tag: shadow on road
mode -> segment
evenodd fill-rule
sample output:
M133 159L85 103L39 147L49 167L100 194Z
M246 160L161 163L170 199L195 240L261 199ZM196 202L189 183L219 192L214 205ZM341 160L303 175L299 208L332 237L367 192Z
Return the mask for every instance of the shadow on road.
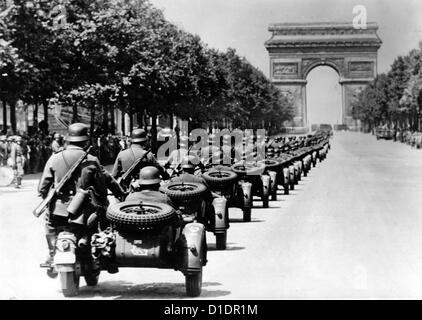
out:
M207 246L208 251L236 251L245 249L246 248L242 246L230 245L234 243L227 243L227 246L225 250L217 250L215 244L208 244L208 248Z
M106 297L116 299L174 299L193 299L186 296L185 285L184 283L169 283L165 282L161 283L157 282L133 285L133 283L124 281L104 281L106 282L101 282L95 287L91 287L85 286L80 288L78 298L85 298ZM202 292L199 298L212 298L225 296L230 294L232 292L225 290L219 290L207 289L207 287L212 287L221 285L220 283L214 282L204 282L202 288Z
M253 219L249 222L244 222L243 219L244 218L230 218L230 223L255 223L265 222L266 220L257 219Z

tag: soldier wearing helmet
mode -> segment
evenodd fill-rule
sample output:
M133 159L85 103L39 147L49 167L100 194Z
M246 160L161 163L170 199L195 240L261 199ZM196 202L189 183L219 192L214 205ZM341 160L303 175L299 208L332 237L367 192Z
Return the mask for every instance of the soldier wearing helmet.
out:
M166 194L159 191L161 181L160 172L156 167L150 166L146 166L140 170L139 174L139 178L136 182L132 184L133 192L128 195L125 201L144 201L164 203L169 205L173 207L174 206L170 198Z
M112 175L114 178L118 178L126 172L138 159L143 157L147 150L145 150L148 140L146 131L142 129L138 128L133 130L131 136L131 146L128 148L119 152L115 161L112 171ZM161 176L165 179L167 179L168 175L164 168L160 166L156 159L154 155L150 151L145 157L141 166L153 166L157 168L160 172Z
M21 185L24 174L24 168L27 161L28 150L27 149L23 142L23 138L20 136L15 137L15 143L12 144L10 155L12 169L14 170L15 180L15 188L21 188Z
M174 168L188 155L189 149L189 140L188 136L181 136L179 140L179 146L180 148L173 150L171 152L164 166L166 169L169 168ZM197 163L198 165L199 163L199 157Z
M192 182L199 183L203 184L208 187L208 186L205 180L200 176L193 174L195 173L195 169L202 164L197 156L193 155L188 155L183 158L181 162L182 174L179 175L175 177L170 180L172 182Z
M181 164L183 173L175 177L171 178L170 182L185 183L190 183L190 182L202 184L207 188L206 192L202 195L201 201L197 201L191 205L197 206L198 217L198 221L202 223L207 224L211 222L207 219L212 219L214 210L212 204L211 204L214 197L219 197L210 190L208 185L204 179L200 176L194 174L195 170L197 166L198 157L193 155L188 155L183 159Z
M5 135L1 135L0 138L0 166L6 165L7 155L7 148L6 137Z
M51 144L52 151L53 153L57 153L63 150L63 145L61 135L59 133L55 133L53 137L54 140L53 141Z
M63 188L61 194L50 204L45 216L46 220L46 236L49 252L48 258L45 263L40 266L48 267L47 274L51 277L58 276L52 265L58 232L70 224L79 228L86 228L86 226L77 222L78 217L72 217L67 212L67 208L70 203L79 189L87 190L91 190L91 204L84 206L84 216L94 217L95 219L104 216L109 203L107 199L107 189L111 190L115 196L120 198L124 196L124 193L117 182L101 165L97 157L88 155L82 163L76 173ZM69 170L84 153L86 148L89 144L88 128L85 124L79 123L74 123L69 126L66 138L67 146L61 151L51 155L46 164L37 188L40 194L45 199L50 189L59 183ZM95 229L95 224L91 228Z

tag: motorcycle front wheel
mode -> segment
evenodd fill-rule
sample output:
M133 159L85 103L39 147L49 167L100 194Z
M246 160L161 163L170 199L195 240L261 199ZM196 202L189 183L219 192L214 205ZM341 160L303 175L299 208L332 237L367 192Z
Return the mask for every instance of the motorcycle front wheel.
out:
M69 272L59 272L60 280L61 284L62 292L65 297L73 297L78 295L79 291L79 281L80 277L77 275L75 271L71 271Z

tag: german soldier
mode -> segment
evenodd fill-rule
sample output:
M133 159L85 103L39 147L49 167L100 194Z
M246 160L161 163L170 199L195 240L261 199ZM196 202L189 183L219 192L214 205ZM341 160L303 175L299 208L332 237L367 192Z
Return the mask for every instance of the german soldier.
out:
M5 135L1 135L0 138L0 166L5 165L6 165L7 155L7 148L6 137Z
M12 168L14 171L16 188L21 188L21 185L22 179L24 175L24 170L25 164L27 160L27 149L23 144L23 139L21 136L17 136L14 143L11 148L11 152L10 156L12 165Z
M45 263L40 266L48 268L47 273L50 277L56 277L57 275L52 266L55 249L55 243L59 232L70 226L75 228L94 227L99 217L105 214L106 209L108 205L107 194L107 188L111 190L116 197L121 197L125 194L116 181L112 177L100 164L99 159L89 154L74 175L65 185L62 189L60 195L50 204L46 213L46 237L49 251L49 255ZM81 123L74 123L69 126L66 139L67 145L64 150L54 154L48 159L38 186L38 191L43 198L46 197L51 187L57 185L69 170L84 153L89 143L88 127ZM86 206L89 210L89 220L81 223L79 217L70 216L67 210L68 206L77 193L77 190L92 190L90 204Z
M146 166L140 170L139 175L139 179L132 186L134 192L129 194L125 200L126 201L146 201L164 203L174 207L174 206L170 198L166 194L159 191L161 180L160 175L160 171L156 167L150 166Z
M147 133L142 129L133 129L131 136L131 146L127 149L120 151L116 158L112 172L112 176L115 178L119 178L121 176L140 158L142 158L147 151L145 149L148 140L147 137ZM154 166L159 170L161 175L164 179L168 179L168 175L164 168L160 166L155 157L152 153L148 153L145 157L143 161L143 166Z
M53 153L57 153L63 150L63 146L61 136L59 133L55 133L53 137L54 140L53 141L51 145L52 151Z

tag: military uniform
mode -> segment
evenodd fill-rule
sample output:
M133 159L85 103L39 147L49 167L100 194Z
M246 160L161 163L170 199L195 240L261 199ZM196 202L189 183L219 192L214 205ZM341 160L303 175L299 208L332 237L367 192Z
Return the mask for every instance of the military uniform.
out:
M63 150L63 146L58 142L60 141L54 140L51 145L52 151L53 153L57 153Z
M159 191L151 190L144 190L140 191L137 191L129 194L125 200L126 201L138 201L153 202L164 203L174 207L174 205L169 197L165 194Z
M146 151L141 146L136 144L131 144L133 145L129 148L120 152L119 153L116 159L111 173L114 178L117 178L122 176L139 158L143 157ZM168 174L164 170L159 164L154 155L150 152L143 160L140 166L153 166L158 168L163 178L167 178Z
M11 160L12 168L14 170L16 186L18 188L22 187L21 186L21 182L24 175L24 169L27 159L27 147L17 142L16 142L12 145L10 155ZM20 138L16 140L22 142L22 138Z
M138 159L143 157L146 152L140 143L147 141L146 132L142 129L134 129L132 133L132 142L131 146L127 149L122 151L118 154L113 167L112 171L112 175L114 178L118 178L122 176ZM168 179L168 175L164 168L160 166L154 155L150 151L145 157L140 165L141 167L148 166L153 166L159 169L161 175L164 179Z
M6 137L4 136L0 136L0 166L2 165L6 165L7 159L7 148Z
M170 198L165 194L159 191L161 181L160 174L159 170L155 167L151 166L146 166L140 170L139 175L139 179L132 185L136 191L129 194L125 201L138 201L155 202L164 203L174 207L174 206Z
M45 265L51 265L55 249L55 243L58 232L69 226L69 223L76 222L72 225L76 231L82 231L85 227L89 225L87 218L92 219L96 222L98 217L104 215L108 205L107 194L107 189L110 189L116 197L121 197L125 194L116 181L101 165L99 161L95 156L87 155L86 159L82 162L72 178L64 185L56 199L50 203L46 215L46 236L49 249L49 257ZM87 135L88 129L85 125L78 123L69 126L69 134L68 138L69 144L65 150L52 155L48 160L43 171L38 187L38 191L43 198L46 197L51 187L55 186L59 183L69 170L85 152L81 143L87 143L89 138ZM90 190L91 199L89 204L84 205L83 210L83 216L82 226L79 217L69 216L67 209L74 196L79 189ZM46 272L50 275L52 269Z
M94 191L95 199L93 199L97 205L97 209L101 208L104 212L108 205L107 194L107 188L111 190L116 197L121 197L123 193L116 181L101 165L99 159L89 154L86 159L80 166L80 173L62 189L62 193L57 200L66 205L79 188L86 190L92 187ZM85 151L81 147L70 145L62 151L52 155L46 164L41 178L39 183L38 190L43 198L47 195L52 185L57 185L63 177L78 159L82 156ZM68 221L59 218L55 222L55 218L47 216L47 228L54 229L56 222L64 222ZM56 208L55 203L50 205L50 212L55 213L55 209L60 210L60 207ZM59 217L64 212L57 212Z

